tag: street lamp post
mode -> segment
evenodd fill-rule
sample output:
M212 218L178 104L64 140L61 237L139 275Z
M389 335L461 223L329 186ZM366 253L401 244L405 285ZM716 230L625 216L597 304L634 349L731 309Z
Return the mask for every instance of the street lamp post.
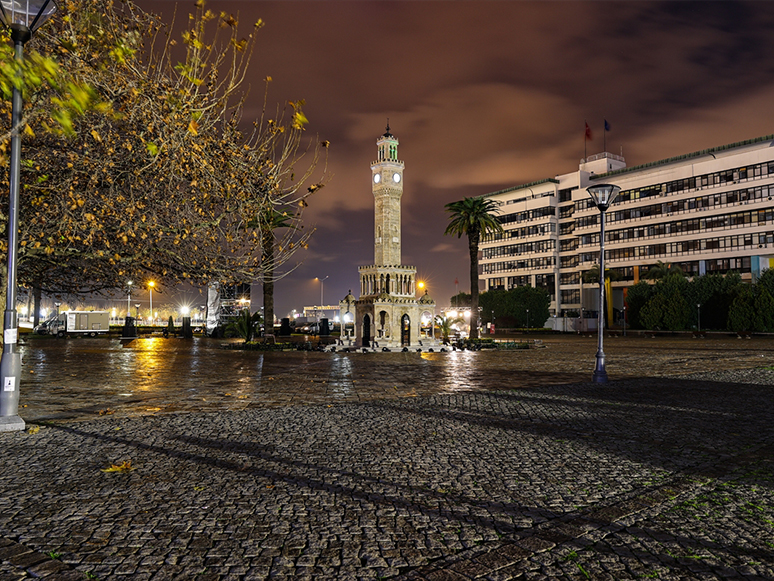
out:
M700 311L701 304L699 303L698 302L697 307L698 322L697 325L697 331L700 335L701 328Z
M623 332L624 338L626 335L626 310L627 308L625 304L623 307Z
M127 317L131 316L130 308L131 310L131 285L134 283L130 280L131 281L127 281L128 294L127 295Z
M327 277L321 278L317 277L320 282L321 287L320 288L321 295L320 302L320 311L322 311L322 309L324 302L324 296L323 292L324 288L324 281L328 279L329 277L330 276L325 276ZM320 318L319 314L317 318L319 323Z
M21 367L21 358L18 348L18 325L16 307L17 290L16 285L17 271L20 171L22 111L22 95L19 87L14 86L12 93L11 145L9 180L10 184L9 208L7 229L8 234L6 307L4 313L3 351L0 360L0 431L19 431L25 429L25 423L18 415L18 409ZM4 25L10 29L15 49L15 60L19 65L23 60L23 47L33 34L58 9L55 0L29 0L23 3L16 0L0 0L0 17Z
M596 365L592 379L596 383L606 383L608 379L605 367L605 357L603 349L604 314L605 295L604 241L605 212L615 200L620 192L620 187L608 184L600 184L586 188L592 198L594 205L600 210L600 250L599 273L599 298L598 321L598 348L596 356Z
M529 333L529 310L527 307L526 311L527 319L527 333Z
M149 302L151 322L152 326L154 322L153 307L152 301L153 295L153 289L155 285L155 281L150 281L148 282L149 292L149 298L150 296Z

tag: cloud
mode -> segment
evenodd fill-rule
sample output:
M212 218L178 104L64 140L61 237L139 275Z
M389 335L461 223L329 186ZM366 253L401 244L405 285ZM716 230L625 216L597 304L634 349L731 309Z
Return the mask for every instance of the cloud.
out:
M459 250L451 244L447 243L440 243L431 248L428 252L456 252Z

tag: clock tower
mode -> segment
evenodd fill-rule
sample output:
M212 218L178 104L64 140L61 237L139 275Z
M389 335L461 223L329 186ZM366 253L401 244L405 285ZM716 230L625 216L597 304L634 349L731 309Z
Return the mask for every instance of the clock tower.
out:
M377 141L377 160L371 164L372 176L372 190L375 206L375 216L374 265L392 265L397 266L401 264L401 200L403 192L403 179L404 163L398 159L398 139L390 133L389 124L387 130Z
M353 320L355 341L358 347L388 349L433 345L432 336L422 337L422 325L430 326L430 336L432 332L431 322L434 316L435 302L426 294L417 300L416 267L401 265L401 200L403 192L404 163L398 159L398 139L392 134L388 123L386 132L377 139L377 159L371 165L371 188L374 199L374 264L359 267L360 283L360 299L355 299L350 293L340 304L342 321ZM350 312L354 302L355 313Z

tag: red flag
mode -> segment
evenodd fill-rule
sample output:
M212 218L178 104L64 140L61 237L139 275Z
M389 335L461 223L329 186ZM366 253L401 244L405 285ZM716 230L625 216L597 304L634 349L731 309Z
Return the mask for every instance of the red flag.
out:
M455 285L458 285L459 283L457 278L455 278Z
M588 140L592 140L592 135L591 130L587 122L585 124L585 139Z

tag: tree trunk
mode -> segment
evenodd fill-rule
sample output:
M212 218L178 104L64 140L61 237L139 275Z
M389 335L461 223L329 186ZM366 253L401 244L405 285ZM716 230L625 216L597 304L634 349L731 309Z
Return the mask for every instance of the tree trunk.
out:
M39 322L41 307L42 295L42 291L39 283L36 282L33 288L34 299L33 316L33 327L37 326Z
M470 325L470 339L478 339L479 291L478 262L479 232L468 233L469 241L470 266L471 302Z
M263 248L264 252L263 257L264 263L270 265L264 270L263 281L263 295L264 317L264 334L273 334L274 312L274 270L273 266L274 254L274 242L273 233L271 230L270 233L264 237L264 241Z

